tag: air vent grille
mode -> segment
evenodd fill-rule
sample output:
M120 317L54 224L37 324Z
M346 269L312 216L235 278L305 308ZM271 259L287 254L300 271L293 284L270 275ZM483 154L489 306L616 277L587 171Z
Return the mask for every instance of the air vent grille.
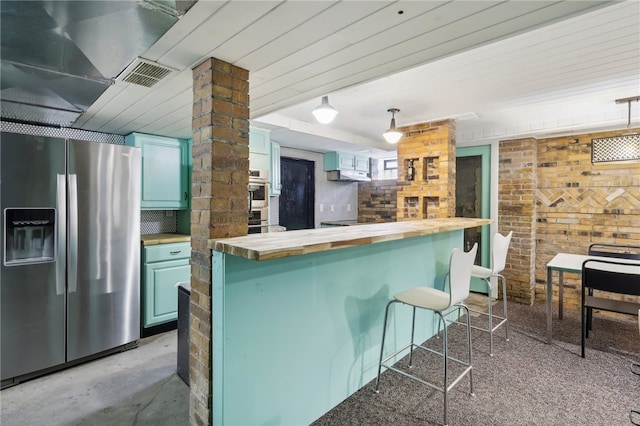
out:
M152 87L164 78L171 74L175 70L142 60L139 57L133 65L128 68L130 71L125 71L124 76L121 80L129 83L147 87Z
M634 134L632 135L626 135L604 138L592 139L592 163L620 162L621 161L640 161L640 134Z

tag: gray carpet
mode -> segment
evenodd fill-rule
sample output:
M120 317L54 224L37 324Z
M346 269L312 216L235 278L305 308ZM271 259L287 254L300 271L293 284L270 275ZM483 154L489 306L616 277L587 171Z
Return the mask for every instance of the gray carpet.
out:
M580 317L577 311L566 311L562 322L554 317L554 344L543 343L546 327L545 304L527 306L509 302L509 342L505 341L502 328L494 338L494 357L488 356L488 334L473 330L473 376L475 397L469 396L469 378L463 378L450 394L448 424L456 425L630 425L629 413L632 408L640 410L640 378L630 372L631 362L640 362L640 338L637 321L615 320L594 316L593 330L587 343L586 359L580 358ZM422 425L441 424L443 420L443 394L388 370L382 376L379 394L374 393L375 380L371 382L315 422L313 426L332 425ZM412 374L435 381L442 361L420 350L415 358ZM464 327L452 326L450 333L450 347L454 354L464 360L466 344ZM441 347L441 341L435 337L426 342L428 346ZM398 363L405 366L406 359Z

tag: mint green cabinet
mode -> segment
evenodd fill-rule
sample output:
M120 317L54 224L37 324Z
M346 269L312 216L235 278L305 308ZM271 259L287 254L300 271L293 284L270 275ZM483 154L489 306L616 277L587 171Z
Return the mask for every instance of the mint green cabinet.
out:
M270 132L266 130L254 128L250 128L249 137L249 157L250 169L263 170L269 172L271 164L271 149Z
M187 140L135 133L133 133L125 137L126 145L141 147L142 165L142 189L141 208L151 210L180 210L189 208L190 194L190 162L191 158L190 145Z
M279 196L281 193L281 180L280 157L280 147L279 143L275 142L271 142L271 178L270 195L275 196Z
M354 157L354 169L357 171L362 171L368 173L369 173L370 169L369 164L369 157L356 155Z
M189 281L191 273L190 266L190 242L162 244L144 247L143 253L142 306L142 322L144 329L177 319L178 290L176 284L182 282Z
M324 171L343 170L354 170L369 173L369 157L347 153L332 151L334 152L328 152L324 154L323 163Z

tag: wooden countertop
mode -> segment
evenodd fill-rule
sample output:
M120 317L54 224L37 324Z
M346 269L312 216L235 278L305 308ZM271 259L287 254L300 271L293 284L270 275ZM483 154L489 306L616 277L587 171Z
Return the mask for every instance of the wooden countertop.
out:
M141 241L145 246L150 245L168 243L186 242L190 242L190 235L173 233L162 233L160 234L153 234L141 235Z
M209 240L208 247L213 250L257 261L267 260L350 247L377 243L427 235L490 224L491 219L455 218L446 218L370 224L365 224L357 226L347 226L271 233L253 234L240 237Z
M342 226L349 226L360 225L364 223L360 223L356 220L337 220L335 221L329 221L321 222L321 225Z

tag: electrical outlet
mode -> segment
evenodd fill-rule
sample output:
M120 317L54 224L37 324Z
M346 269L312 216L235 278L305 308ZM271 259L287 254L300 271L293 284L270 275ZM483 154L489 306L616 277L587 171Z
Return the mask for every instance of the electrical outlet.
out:
M349 204L347 204L347 211L350 212L351 210L351 205Z
M333 212L334 212L334 205L330 205L330 211Z
M319 206L319 211L322 212L324 211L324 207L322 203L320 203Z

